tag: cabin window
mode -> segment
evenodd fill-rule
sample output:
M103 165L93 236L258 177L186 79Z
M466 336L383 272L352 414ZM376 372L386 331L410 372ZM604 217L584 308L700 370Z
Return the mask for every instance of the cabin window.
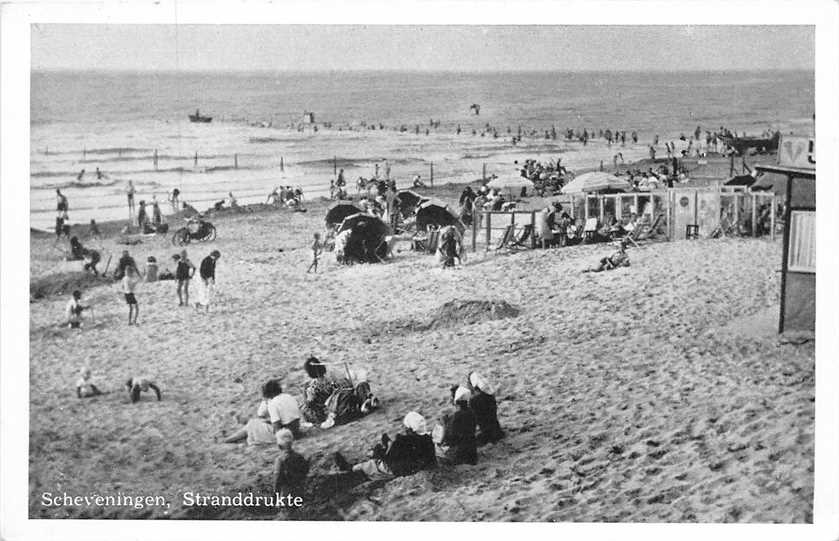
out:
M815 211L791 211L790 222L790 234L788 258L788 271L816 273L816 216Z

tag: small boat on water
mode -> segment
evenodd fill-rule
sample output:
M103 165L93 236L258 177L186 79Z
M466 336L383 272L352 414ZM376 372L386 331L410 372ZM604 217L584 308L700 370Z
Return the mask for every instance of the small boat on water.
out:
M197 123L208 123L212 121L212 116L202 116L197 108L195 114L188 114L190 122Z
M771 138L746 136L736 137L728 135L720 136L723 143L731 147L740 155L744 155L749 149L753 148L762 153L770 153L777 152L780 138L780 132L775 132Z

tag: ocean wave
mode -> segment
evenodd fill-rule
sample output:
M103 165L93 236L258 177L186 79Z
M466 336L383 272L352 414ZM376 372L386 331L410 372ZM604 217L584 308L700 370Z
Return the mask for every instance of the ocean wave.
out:
M299 138L290 138L272 137L268 136L266 137L250 137L248 142L252 144L280 143L293 143L297 142Z
M115 185L119 179L101 179L103 180L87 181L78 181L74 180L65 182L48 183L32 188L43 189L55 189L78 188L98 188Z

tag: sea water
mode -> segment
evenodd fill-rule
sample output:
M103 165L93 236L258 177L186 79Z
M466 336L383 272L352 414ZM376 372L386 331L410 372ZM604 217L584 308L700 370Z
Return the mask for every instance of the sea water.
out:
M698 125L704 131L722 127L756 136L767 130L813 134L814 73L787 71L735 72L624 72L615 73L513 72L479 73L364 72L336 73L152 73L60 71L31 73L30 217L32 227L49 228L55 221L55 187L69 198L71 223L127 218L126 183L132 180L139 199L157 198L165 211L167 194L177 187L183 198L201 211L232 192L241 203L264 201L276 185L300 186L309 197L326 194L337 169L343 169L352 191L355 179L389 171L400 187L408 187L416 174L429 183L433 167L434 183L472 181L484 174L515 175L516 162L527 158L557 159L570 168L595 167L602 161L610 164L619 151L626 161L646 156L656 134L660 137L659 155L663 155L663 143L691 135ZM627 143L610 145L595 137L586 145L564 139L565 129L626 131ZM187 117L197 109L214 118L210 124L191 123ZM314 112L315 124L306 123L304 112ZM521 129L524 136L519 144L511 142ZM639 143L631 144L631 131L637 131ZM555 128L556 140L544 133ZM478 115L470 105L480 105Z

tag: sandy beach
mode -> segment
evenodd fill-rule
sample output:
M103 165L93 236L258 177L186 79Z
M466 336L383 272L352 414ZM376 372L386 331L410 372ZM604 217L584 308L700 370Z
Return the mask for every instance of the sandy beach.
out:
M312 232L322 231L327 200L308 201L306 214L272 209L212 216L219 238L187 248L196 264L214 248L222 253L217 270L217 304L209 315L178 307L174 281L141 284L139 327L126 326L127 310L118 286L107 281L85 290L85 301L94 304L96 321L77 331L60 326L69 290L30 303L30 518L287 518L282 512L244 507L200 508L182 506L181 493L269 493L275 449L220 443L256 410L261 382L277 376L298 399L307 380L301 366L307 355L366 367L383 408L358 421L326 431L314 429L294 447L312 462L310 493L302 512L289 518L336 520L734 522L811 522L814 479L814 345L779 344L777 333L781 240L742 238L647 243L629 250L631 267L598 274L580 273L613 249L605 244L515 252L469 252L465 266L444 272L433 257L401 249L389 264L342 266L327 252L318 275L306 274ZM341 488L330 481L331 454L339 450L352 461L362 460L383 431L395 435L406 412L416 409L432 422L448 411L449 386L463 381L469 370L479 370L496 384L500 421L508 436L499 443L480 448L477 466L444 467L388 482ZM165 495L170 507L43 507L40 495L45 493ZM31 235L31 281L81 270L81 262L65 262L53 236ZM148 373L160 383L164 400L131 404L123 386L126 378ZM166 236L127 247L141 267L149 255L174 271L171 256L178 251ZM91 367L95 383L111 394L85 400L76 399L73 384L82 365ZM469 317L470 301L505 302L519 310L517 317ZM116 260L124 248L109 234L96 247ZM435 188L435 196L454 203L462 185Z

